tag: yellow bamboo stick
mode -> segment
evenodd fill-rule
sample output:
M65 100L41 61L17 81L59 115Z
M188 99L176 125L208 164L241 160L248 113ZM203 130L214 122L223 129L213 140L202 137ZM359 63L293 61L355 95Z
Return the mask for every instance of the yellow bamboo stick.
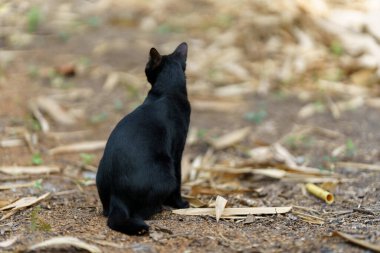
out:
M334 201L334 195L329 192L321 188L314 184L310 183L309 183L305 185L308 192L319 198L323 200L328 204L332 204Z

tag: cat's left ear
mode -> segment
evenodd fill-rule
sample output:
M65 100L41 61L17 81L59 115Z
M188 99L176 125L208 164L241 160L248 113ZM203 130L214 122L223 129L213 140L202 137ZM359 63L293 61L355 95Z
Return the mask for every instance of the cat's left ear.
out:
M162 58L162 57L159 53L155 48L151 48L149 55L150 56L150 60L152 63L152 67L155 68L160 65Z
M186 42L182 42L175 50L173 53L175 55L179 56L182 60L186 62L188 49L188 46Z

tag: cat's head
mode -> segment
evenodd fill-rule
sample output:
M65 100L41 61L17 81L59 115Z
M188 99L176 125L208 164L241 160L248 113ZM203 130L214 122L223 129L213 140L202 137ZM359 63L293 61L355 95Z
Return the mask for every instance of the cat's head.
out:
M186 42L182 42L174 51L174 52L168 55L161 55L155 48L151 48L149 55L149 60L146 66L145 71L147 78L148 82L153 85L156 81L159 74L165 70L169 70L173 71L177 73L181 72L185 76L186 63L188 47Z

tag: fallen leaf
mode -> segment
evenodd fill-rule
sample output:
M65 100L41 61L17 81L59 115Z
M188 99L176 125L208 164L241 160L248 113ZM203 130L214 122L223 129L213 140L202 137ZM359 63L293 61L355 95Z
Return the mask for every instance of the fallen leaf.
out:
M234 145L241 141L247 137L251 131L250 127L244 127L244 128L236 130L225 135L221 136L216 139L212 140L209 141L212 146L217 150L226 148Z
M223 213L223 209L224 210L227 203L227 200L224 198L220 196L217 196L215 203L215 214L217 222L218 222L220 218Z
M0 211L9 210L7 209L17 210L30 206L37 203L46 198L50 195L50 192L44 194L39 197L25 197L18 200L8 205L1 208Z
M1 217L0 221L10 217L16 213L19 210L23 208L31 206L41 201L46 198L50 195L50 192L44 194L39 197L25 197L18 200L8 205L1 208L0 207L0 211L11 209L10 211L9 211Z
M12 238L11 238L7 240L3 241L0 242L0 248L6 248L12 245L17 241L18 237L17 236Z
M26 183L10 184L6 184L0 185L0 191L3 190L13 189L18 188L22 188L34 186L38 180L36 181L34 181Z
M76 120L72 115L68 113L54 100L50 98L46 97L38 97L35 101L39 109L43 110L44 111L55 121L60 124L67 125L73 125L76 121Z
M55 69L57 73L63 76L68 77L72 77L76 75L76 69L74 64L72 63L67 63L56 67Z
M36 250L41 248L52 247L59 247L68 245L69 246L74 246L74 247L86 250L89 252L94 253L102 253L101 249L96 246L87 243L83 241L78 239L78 238L66 236L67 237L55 237L37 244L33 245L28 248L29 251Z

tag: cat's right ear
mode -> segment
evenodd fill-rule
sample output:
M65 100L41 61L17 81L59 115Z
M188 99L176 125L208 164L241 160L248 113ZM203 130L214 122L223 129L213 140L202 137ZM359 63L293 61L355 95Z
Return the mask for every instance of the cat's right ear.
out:
M152 64L152 67L155 68L160 65L162 58L162 57L159 53L155 48L151 48L150 51L149 56L150 54L150 60Z

